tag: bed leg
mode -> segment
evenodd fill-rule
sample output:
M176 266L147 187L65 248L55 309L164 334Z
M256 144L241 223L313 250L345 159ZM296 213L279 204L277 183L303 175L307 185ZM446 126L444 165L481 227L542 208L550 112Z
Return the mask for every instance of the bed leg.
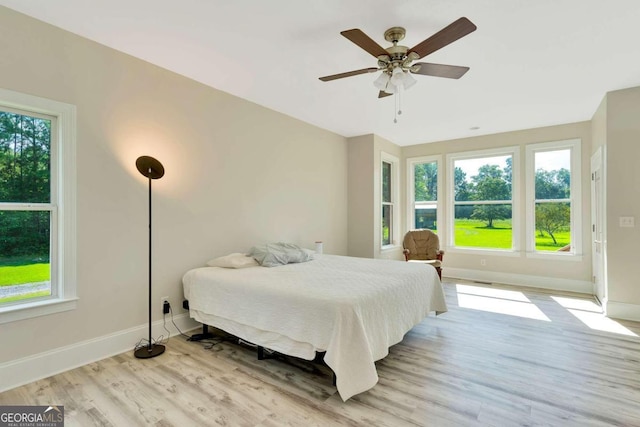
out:
M337 378L336 374L332 371L332 382L333 386L337 386Z
M215 335L209 332L208 329L208 325L204 324L203 325L202 333L198 334L194 334L187 340L190 341L200 341L206 339L214 338L216 336Z
M257 354L258 360L263 360L265 359L264 354L264 349L262 346L258 346L257 349Z

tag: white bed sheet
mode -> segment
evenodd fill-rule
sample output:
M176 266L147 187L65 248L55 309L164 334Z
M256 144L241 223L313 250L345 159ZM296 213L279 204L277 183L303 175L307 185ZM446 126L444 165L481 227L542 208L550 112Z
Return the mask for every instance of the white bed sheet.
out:
M377 260L330 255L317 255L313 261L270 268L258 267L231 269L212 267L199 268L188 271L183 278L185 297L189 300L190 316L209 325L204 315L209 315L228 320L241 327L246 326L254 330L253 343L270 348L268 344L258 341L262 332L273 337L283 336L295 343L306 343L318 351L327 351L323 359L336 375L338 392L343 400L374 387L378 380L374 362L385 357L389 347L401 341L405 333L421 321L431 312L441 313L447 310L442 287L434 267L389 260ZM223 329L222 325L211 324Z

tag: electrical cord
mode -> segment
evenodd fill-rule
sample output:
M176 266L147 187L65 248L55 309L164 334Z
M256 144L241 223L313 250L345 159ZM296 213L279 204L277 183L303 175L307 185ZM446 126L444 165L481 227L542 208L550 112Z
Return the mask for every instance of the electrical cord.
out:
M134 347L134 351L135 351L141 348L148 347L149 345L149 340L144 338L142 339L141 339L136 343ZM163 335L161 335L156 339L152 338L151 345L161 344L165 344L166 340Z
M188 338L190 338L191 337L180 330L180 329L175 322L174 319L172 308L169 304L169 312L171 317L171 321L174 326L181 336ZM163 315L163 320L166 316L167 315Z

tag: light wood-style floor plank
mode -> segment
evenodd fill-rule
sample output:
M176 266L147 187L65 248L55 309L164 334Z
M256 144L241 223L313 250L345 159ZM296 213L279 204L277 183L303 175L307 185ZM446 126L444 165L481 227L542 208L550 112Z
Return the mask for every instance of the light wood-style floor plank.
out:
M129 352L94 363L0 394L0 404L46 405L64 404L67 426L209 426L449 426L640 426L640 323L607 319L598 314L595 302L588 296L507 286L445 282L445 292L450 311L438 317L429 316L407 334L402 342L391 348L388 357L376 363L380 380L373 389L342 403L326 367L289 359L257 360L254 349L223 341L211 348L176 337L169 339L166 353L154 359L138 360Z

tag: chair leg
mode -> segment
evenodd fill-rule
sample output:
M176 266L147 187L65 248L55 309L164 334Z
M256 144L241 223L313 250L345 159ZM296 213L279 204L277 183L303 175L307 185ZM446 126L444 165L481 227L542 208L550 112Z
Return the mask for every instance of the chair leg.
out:
M441 267L435 267L437 271L438 275L440 279L441 281L442 279L442 272Z

